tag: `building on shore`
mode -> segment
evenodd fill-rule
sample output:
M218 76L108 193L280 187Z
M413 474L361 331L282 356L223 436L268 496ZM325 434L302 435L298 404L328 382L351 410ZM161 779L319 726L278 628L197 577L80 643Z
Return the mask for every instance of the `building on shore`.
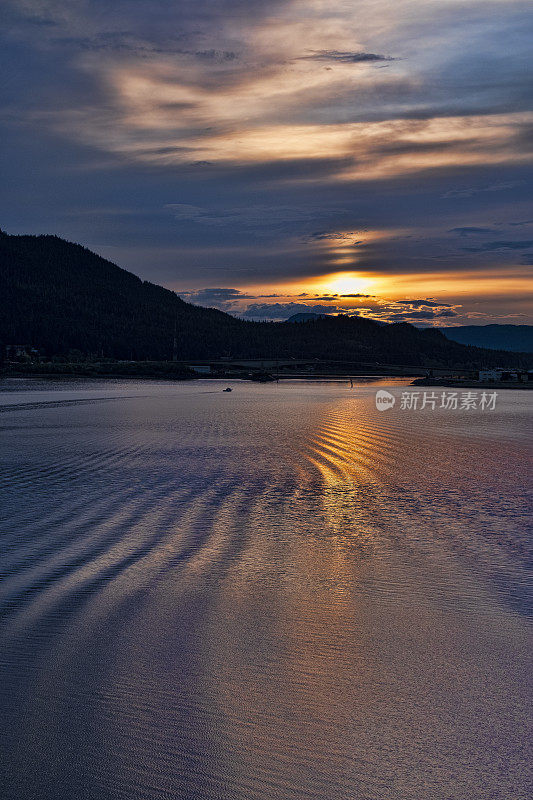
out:
M525 371L527 370L499 369L492 369L488 370L480 370L478 374L478 380L483 383L504 382L508 381L517 382L526 382L533 381L533 370Z
M38 357L39 351L31 345L23 344L7 344L5 347L5 361L19 361L32 360Z

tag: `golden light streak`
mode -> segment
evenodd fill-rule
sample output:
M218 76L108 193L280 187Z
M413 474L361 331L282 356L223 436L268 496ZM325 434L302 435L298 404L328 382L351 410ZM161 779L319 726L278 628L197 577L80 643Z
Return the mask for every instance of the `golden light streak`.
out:
M450 298L458 298L464 296L475 299L506 296L511 297L532 296L532 285L530 277L524 274L495 274L472 271L454 271L384 276L377 274L373 276L373 287L376 294L393 299L404 299L407 295L419 297L438 296L444 303Z

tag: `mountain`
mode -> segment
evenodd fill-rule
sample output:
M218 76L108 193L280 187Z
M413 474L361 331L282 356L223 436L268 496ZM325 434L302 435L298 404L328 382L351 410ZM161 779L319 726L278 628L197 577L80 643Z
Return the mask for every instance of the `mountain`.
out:
M469 326L447 327L440 329L447 338L462 344L485 348L516 352L524 352L533 353L533 325L490 324L481 326Z
M312 358L435 367L444 366L473 367L479 366L528 365L533 361L526 356L480 350L452 342L437 330L420 330L406 323L381 326L371 320L344 316L326 316L305 324L254 322L238 319L215 309L207 309L184 302L173 292L141 279L84 248L54 236L13 236L0 232L0 294L2 301L0 320L0 352L5 353L5 345L30 345L46 355L74 355L76 351L88 356L138 360L167 360L172 358L175 337L177 360L231 358Z
M82 353L124 359L169 359L172 355L175 326L179 352L200 357L207 356L240 325L236 320L214 309L210 310L186 303L173 292L141 279L82 247L53 236L10 236L0 233L0 295L3 299L3 312L0 319L0 341L4 343L30 344L49 354L68 354L69 350L78 350Z

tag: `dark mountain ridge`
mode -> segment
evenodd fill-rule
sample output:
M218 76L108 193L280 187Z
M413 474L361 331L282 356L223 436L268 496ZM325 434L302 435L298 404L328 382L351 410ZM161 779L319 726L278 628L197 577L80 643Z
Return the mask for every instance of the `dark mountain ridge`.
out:
M445 327L439 328L448 339L465 345L516 352L524 352L533 353L533 325L496 324L487 324L489 325Z
M76 350L87 356L140 360L167 360L173 357L175 338L177 360L231 358L311 358L425 366L529 366L533 359L524 355L481 350L452 342L437 330L420 330L406 323L381 326L371 320L348 316L326 317L298 324L243 321L220 311L186 303L172 291L143 280L81 246L54 236L13 236L0 232L0 294L2 305L0 320L0 342L3 352L8 344L29 344L48 356L68 354Z

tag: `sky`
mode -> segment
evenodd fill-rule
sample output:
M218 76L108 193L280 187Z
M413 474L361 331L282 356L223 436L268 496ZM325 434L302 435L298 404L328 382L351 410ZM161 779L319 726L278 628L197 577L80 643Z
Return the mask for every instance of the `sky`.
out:
M139 276L177 291L184 299L251 319L284 319L297 312L346 313L420 325L532 324L533 208L531 197L533 128L531 51L533 12L530 0L112 0L2 0L0 11L1 228L10 233L53 233L84 245Z

